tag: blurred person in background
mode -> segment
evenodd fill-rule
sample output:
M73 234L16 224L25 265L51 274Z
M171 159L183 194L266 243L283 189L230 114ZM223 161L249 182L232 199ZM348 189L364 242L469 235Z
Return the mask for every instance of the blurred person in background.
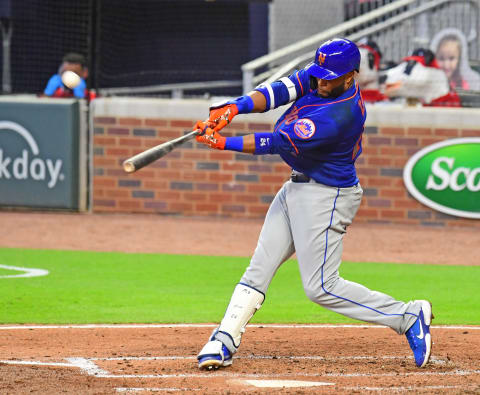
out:
M86 79L88 78L88 69L86 60L83 55L76 53L67 53L63 58L57 73L51 76L43 93L43 95L51 97L67 98L71 97L80 98L85 98L90 100L94 98L94 94L87 89ZM72 72L79 77L77 82L69 87L64 76L64 72L70 72L70 77Z
M362 94L364 94L364 90L372 89L379 90L379 71L382 54L376 42L369 40L364 41L360 41L357 43L361 56L360 70L357 79L359 85L362 90Z
M446 28L437 33L432 40L431 45L431 50L435 53L438 64L444 71L448 77L450 88L454 90L458 89L467 90L480 90L480 75L469 67L467 41L465 35L459 30L455 28Z
M360 70L357 77L357 81L362 92L362 98L367 102L375 102L387 100L389 99L380 92L380 73L382 54L378 45L375 41L369 39L367 40L359 40L358 45L361 57Z
M393 99L407 99L407 104L414 105L419 104L429 106L438 106L461 107L460 100L457 93L450 88L448 79L446 74L439 66L432 51L425 48L418 48L413 51L411 55L406 57L396 66L385 71L385 79L382 90L385 95Z

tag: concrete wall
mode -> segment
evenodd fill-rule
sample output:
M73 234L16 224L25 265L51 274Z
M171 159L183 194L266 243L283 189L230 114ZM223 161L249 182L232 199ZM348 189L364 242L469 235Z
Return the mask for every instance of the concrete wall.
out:
M179 136L191 130L196 120L206 118L209 101L199 100L182 100L106 98L93 101L94 151L93 209L97 212L139 212L190 215L262 217L278 189L289 176L290 170L277 156L255 156L227 151L212 150L193 142L187 143L150 166L130 175L123 172L121 165L124 159L150 147ZM358 174L365 193L356 221L383 223L419 224L431 226L458 225L480 226L480 220L462 219L437 212L423 205L409 195L403 183L402 170L409 157L425 146L450 138L480 136L480 109L431 108L386 105L367 107L368 116L363 144L363 153L357 161ZM274 122L284 109L278 109L273 112L238 116L224 134L228 136L263 131L271 131Z

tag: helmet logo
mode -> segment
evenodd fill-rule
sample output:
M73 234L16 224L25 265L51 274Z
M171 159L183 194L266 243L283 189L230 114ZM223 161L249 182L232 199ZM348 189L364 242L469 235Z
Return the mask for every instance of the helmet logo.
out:
M319 51L318 60L318 64L321 65L324 63L326 56L326 55L320 52Z

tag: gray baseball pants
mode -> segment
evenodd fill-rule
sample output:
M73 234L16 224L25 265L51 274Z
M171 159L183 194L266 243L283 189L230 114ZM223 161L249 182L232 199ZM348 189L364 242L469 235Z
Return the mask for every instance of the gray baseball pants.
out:
M402 335L416 320L420 310L420 304L416 302L405 303L380 292L373 291L361 285L341 278L339 272L343 247L343 237L346 232L347 226L351 224L361 202L363 191L360 185L344 188L331 187L311 181L306 183L296 183L289 181L284 184L275 197L266 216L253 257L240 281L266 294L270 283L281 264L296 251L302 282L306 295L314 302L328 309L354 319L387 326Z

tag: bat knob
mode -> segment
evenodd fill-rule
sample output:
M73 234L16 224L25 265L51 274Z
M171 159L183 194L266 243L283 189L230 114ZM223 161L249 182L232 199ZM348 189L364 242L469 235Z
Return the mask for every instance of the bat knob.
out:
M128 173L132 173L136 171L135 166L132 162L127 160L123 163L123 167L124 171Z

